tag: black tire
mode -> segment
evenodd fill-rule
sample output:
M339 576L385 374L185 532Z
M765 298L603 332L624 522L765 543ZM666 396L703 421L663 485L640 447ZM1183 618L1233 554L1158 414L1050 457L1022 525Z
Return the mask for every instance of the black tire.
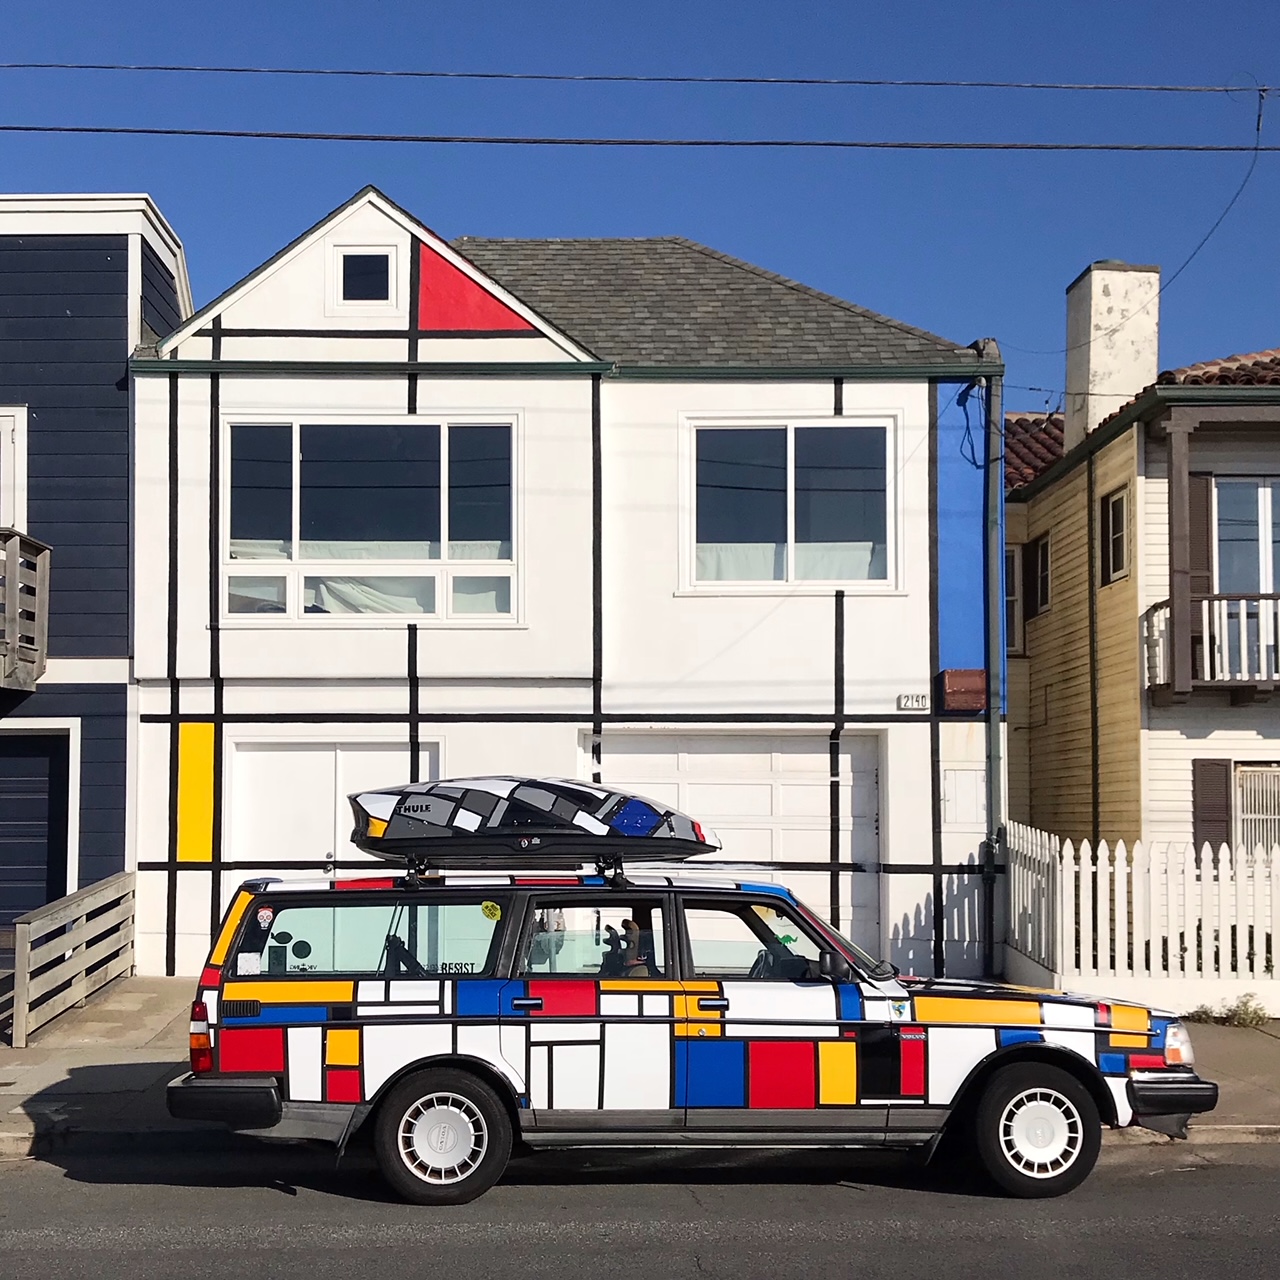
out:
M451 1068L435 1068L417 1072L398 1083L380 1104L375 1125L374 1144L379 1167L389 1186L408 1202L426 1205L454 1205L466 1203L486 1192L505 1171L512 1149L512 1126L506 1109L491 1087L469 1072Z
M999 1188L1011 1196L1022 1198L1050 1198L1073 1190L1088 1176L1097 1161L1101 1144L1101 1125L1098 1107L1087 1088L1064 1069L1040 1063L1017 1063L1001 1069L993 1075L980 1100L973 1120L975 1146L981 1163Z

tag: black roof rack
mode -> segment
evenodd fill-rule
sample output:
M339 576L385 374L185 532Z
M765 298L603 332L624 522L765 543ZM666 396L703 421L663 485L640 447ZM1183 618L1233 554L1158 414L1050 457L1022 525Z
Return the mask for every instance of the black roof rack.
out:
M349 796L355 818L352 842L359 848L385 860L401 863L413 870L451 868L526 869L532 865L549 869L576 869L590 863L619 872L623 862L677 862L721 848L714 834L686 815L656 801L594 783L572 780L506 776L491 776L416 783L363 791Z

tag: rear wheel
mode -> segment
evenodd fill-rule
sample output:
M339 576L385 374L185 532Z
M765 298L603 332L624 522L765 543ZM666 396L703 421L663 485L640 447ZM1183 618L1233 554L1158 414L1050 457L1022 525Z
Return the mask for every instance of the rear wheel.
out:
M982 1096L974 1118L974 1135L979 1159L998 1186L1010 1195L1026 1198L1045 1198L1064 1194L1082 1183L1095 1165L1101 1146L1101 1125L1097 1105L1087 1089L1074 1076L1059 1068L1035 1062L1010 1065L995 1073Z
M405 1199L418 1204L449 1205L467 1203L487 1191L503 1173L512 1148L512 1126L502 1102L486 1083L464 1071L440 1067L415 1073L393 1088L380 1106L375 1129L375 1147L380 1168L388 1184Z

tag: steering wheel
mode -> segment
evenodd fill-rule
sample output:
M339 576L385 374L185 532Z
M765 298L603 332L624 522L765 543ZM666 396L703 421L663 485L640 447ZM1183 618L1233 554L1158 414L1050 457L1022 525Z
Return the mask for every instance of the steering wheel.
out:
M748 978L753 979L761 979L770 977L774 967L774 958L767 949L762 949L758 954L749 971Z

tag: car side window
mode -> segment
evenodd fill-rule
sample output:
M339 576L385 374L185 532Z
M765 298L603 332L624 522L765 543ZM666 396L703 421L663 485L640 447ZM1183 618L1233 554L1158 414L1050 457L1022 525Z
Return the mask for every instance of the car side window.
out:
M662 902L657 899L630 899L611 893L607 900L584 902L579 898L540 898L535 901L514 976L528 978L556 976L633 979L659 978L666 975L666 931Z
M799 981L818 979L820 948L779 901L767 900L718 903L687 901L683 911L692 967L692 976L701 979L749 979Z
M473 901L426 902L390 901L371 903L344 901L322 905L261 902L251 910L231 969L235 976L313 974L365 974L393 978L427 978L449 976L482 976L491 972L496 958L499 923L507 912L504 901L477 899Z

